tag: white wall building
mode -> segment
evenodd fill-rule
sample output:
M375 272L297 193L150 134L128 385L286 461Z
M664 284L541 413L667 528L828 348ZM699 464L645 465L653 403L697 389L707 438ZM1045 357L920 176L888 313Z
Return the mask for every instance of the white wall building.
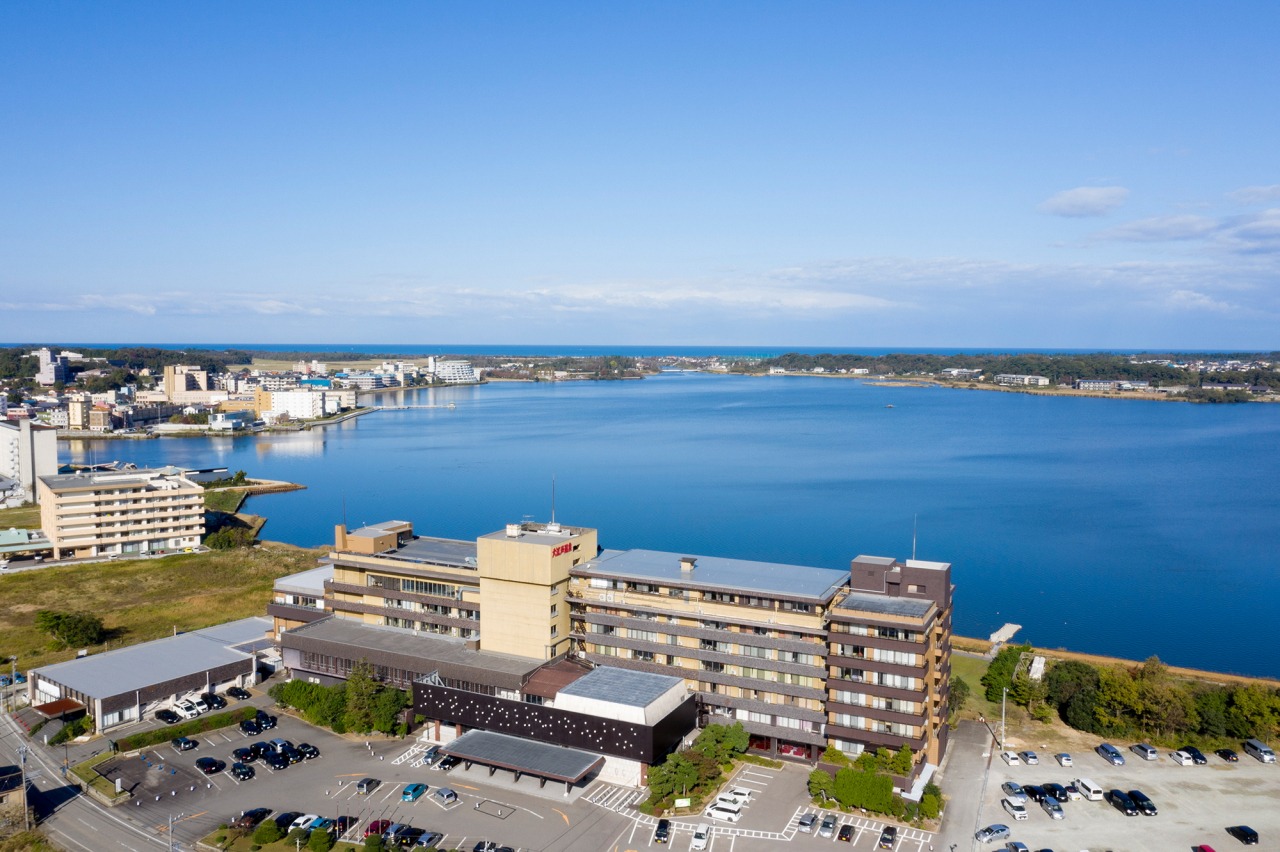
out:
M56 474L58 469L56 429L35 424L25 419L20 421L0 421L0 475L14 480L34 499L36 477Z

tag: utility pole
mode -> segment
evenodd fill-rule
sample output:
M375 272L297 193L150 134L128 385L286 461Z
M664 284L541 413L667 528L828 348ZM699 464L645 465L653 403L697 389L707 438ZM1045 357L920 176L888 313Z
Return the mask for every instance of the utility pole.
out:
M21 797L23 810L24 826L24 831L30 831L30 810L27 798L27 785L25 773L25 765L29 747L25 745L22 745L17 748L20 763L22 779L22 792Z
M168 817L168 846L169 852L174 852L173 828L174 820L174 816L171 812ZM185 811L177 815L180 820L185 815Z
M1000 695L1000 751L1005 751L1005 701L1009 700L1009 687L1005 687L1005 691Z

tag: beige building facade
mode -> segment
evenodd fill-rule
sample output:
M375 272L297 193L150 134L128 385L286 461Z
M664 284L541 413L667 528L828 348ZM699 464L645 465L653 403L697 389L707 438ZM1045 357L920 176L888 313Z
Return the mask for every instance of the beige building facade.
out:
M204 530L204 489L174 468L101 472L84 472L40 477L37 482L42 527L53 547L55 559L107 556L135 556L162 551L180 550L198 545Z

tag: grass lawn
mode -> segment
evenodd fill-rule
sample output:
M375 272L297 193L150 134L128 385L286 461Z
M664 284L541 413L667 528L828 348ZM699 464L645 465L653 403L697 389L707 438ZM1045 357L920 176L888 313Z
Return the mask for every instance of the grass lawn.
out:
M204 495L204 501L206 509L232 514L238 511L246 498L248 492L238 489L216 489L206 491Z
M37 610L87 611L101 616L111 636L106 644L89 649L93 652L173 635L174 630L189 631L248 616L263 615L275 578L314 567L320 551L267 543L262 548L175 555L156 559L112 561L26 571L0 577L0 655L19 655L19 668L26 669L70 659L78 649L53 649L49 636L35 628L34 619Z
M0 529L16 528L21 529L37 529L41 527L39 506L32 505L0 510Z
M202 843L212 848L234 852L250 852L250 850L261 850L261 852L294 852L299 847L293 842L282 840L263 846L258 846L252 842L251 833L242 835L228 830L218 830L203 838ZM333 852L356 852L364 849L363 843L359 845L343 841L338 843L332 847ZM305 850L309 847L303 841L300 848Z
M961 718L977 719L980 715L989 719L998 719L1000 715L1000 706L998 701L993 703L986 700L980 679L987 671L989 663L986 659L953 652L951 660L953 678L960 677L967 682L971 690L971 694Z

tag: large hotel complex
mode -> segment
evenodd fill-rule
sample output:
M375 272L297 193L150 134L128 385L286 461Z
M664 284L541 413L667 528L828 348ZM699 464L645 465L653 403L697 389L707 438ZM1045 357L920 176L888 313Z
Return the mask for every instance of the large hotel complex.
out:
M946 746L952 595L950 564L859 555L846 570L641 550L600 549L596 530L557 524L516 523L472 541L417 536L409 522L395 521L352 530L337 526L334 548L317 569L279 580L269 612L291 675L321 683L340 681L363 659L381 680L413 690L414 712L428 720L430 737L445 743L476 729L600 751L637 767L635 777L677 745L694 724L742 722L758 752L815 761L830 744L848 753L909 745L917 760L908 782L939 763ZM621 712L591 701L619 700L635 710L624 732Z

